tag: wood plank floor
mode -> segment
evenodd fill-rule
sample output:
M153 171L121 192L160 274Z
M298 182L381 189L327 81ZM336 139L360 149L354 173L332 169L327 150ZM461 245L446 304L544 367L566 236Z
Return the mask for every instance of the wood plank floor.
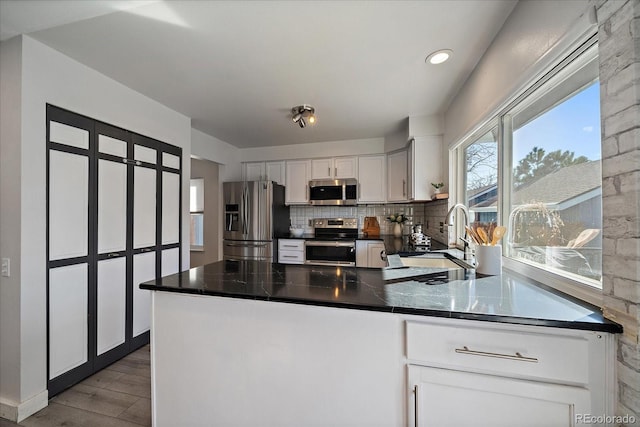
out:
M128 427L151 426L150 350L148 344L51 399L47 407L17 424L0 418L0 427L18 426L31 427Z

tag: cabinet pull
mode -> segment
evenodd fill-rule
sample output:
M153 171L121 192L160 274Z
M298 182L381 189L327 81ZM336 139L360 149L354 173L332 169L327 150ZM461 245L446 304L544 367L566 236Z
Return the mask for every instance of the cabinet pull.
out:
M414 385L414 391L413 389L414 395L414 423L415 427L418 427L418 406L419 402L418 395L418 385Z
M334 168L335 174L334 172L334 177L337 177L338 176L337 171L337 167Z
M512 360L516 360L526 362L530 362L537 363L539 359L535 358L522 356L519 352L516 352L515 355L504 354L498 353L486 352L471 350L465 345L462 349L456 348L455 351L457 353L464 354L481 356L499 358Z
M136 160L128 159L122 159L123 163L128 164L132 164L138 166L142 165L141 164L141 162Z
M330 167L328 167L328 176L331 177Z
M298 258L297 256L289 255L282 255L283 258Z
M404 198L406 195L406 182L403 178L402 184L403 182L403 191L402 193Z

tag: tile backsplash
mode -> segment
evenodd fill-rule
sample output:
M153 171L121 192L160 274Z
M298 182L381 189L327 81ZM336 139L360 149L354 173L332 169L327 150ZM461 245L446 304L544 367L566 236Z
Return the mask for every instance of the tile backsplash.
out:
M413 225L418 223L423 224L423 232L435 240L447 244L447 225L440 227L440 223L444 223L447 212L447 200L439 200L421 203L372 205L344 206L302 206L294 205L290 206L290 216L292 225L311 229L310 220L316 218L358 218L358 227L362 230L365 216L376 216L379 223L381 234L392 234L393 224L386 220L387 216L398 213L406 214L410 219L404 223L404 234L410 233Z

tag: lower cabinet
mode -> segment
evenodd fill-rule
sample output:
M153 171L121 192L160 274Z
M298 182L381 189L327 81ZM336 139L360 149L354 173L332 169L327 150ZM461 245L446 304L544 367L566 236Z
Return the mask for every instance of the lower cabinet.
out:
M382 268L388 265L384 243L382 241L360 240L356 240L356 267Z
M408 370L409 392L409 425L422 427L467 426L507 427L572 426L576 425L576 414L590 414L590 392L586 388L523 380L468 372L409 365Z
M304 245L305 241L301 239L278 239L278 262L282 264L304 264L305 258Z
M613 407L613 351L614 341L611 335L598 332L549 328L520 325L496 324L450 319L446 321L406 321L407 373L407 418L409 426L523 426L575 426L588 414L610 414Z

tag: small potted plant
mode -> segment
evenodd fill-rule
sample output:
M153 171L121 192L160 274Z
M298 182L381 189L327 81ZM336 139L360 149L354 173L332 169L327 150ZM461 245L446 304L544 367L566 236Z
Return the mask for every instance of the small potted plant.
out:
M389 215L386 219L392 223L394 224L394 226L393 233L395 237L401 237L402 235L402 225L406 220L407 222L408 218L405 214L401 213L397 213L395 214Z
M438 182L440 183L431 183L435 190L435 194L440 194L442 190L443 186L444 188L444 183L442 182Z

